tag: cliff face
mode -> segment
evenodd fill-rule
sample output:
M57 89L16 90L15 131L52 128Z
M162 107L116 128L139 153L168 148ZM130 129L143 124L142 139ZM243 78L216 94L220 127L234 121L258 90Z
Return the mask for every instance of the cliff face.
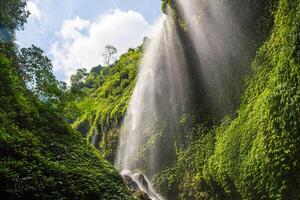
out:
M90 80L96 80L97 85L92 86L92 91L88 93L85 97L75 102L73 106L66 109L69 117L71 119L73 128L74 128L81 132L83 136L103 154L106 159L113 163L118 145L121 123L122 119L126 112L131 94L134 88L137 71L142 54L142 47L135 49L131 49L123 55L120 58L115 64L107 67L102 67L100 71L96 73L91 72L86 79L85 83L87 86ZM82 90L88 89L84 87Z
M264 31L265 35L258 34L256 45L261 45L256 52L256 56L252 60L251 68L245 80L245 89L240 98L242 103L237 108L237 116L225 117L220 125L216 124L211 127L201 123L188 135L190 141L186 148L179 149L177 160L172 167L167 169L156 177L156 183L166 195L173 199L299 199L299 145L300 90L299 35L300 28L299 14L300 2L293 0L281 0L277 2L272 1L269 7L262 8L258 1L247 1L263 10L259 11L272 14L270 15L262 15L261 20L252 21L271 29ZM176 4L172 6L176 12ZM234 0L232 3L238 5Z
M197 70L205 67L197 56L197 50L202 46L197 46L190 35L191 29L176 1L164 0L163 9L166 13L168 4L172 10L172 15L176 20L178 31L188 65L191 84L192 103L190 112L182 115L178 124L182 129L176 130L174 144L169 144L175 152L169 157L160 159L168 161L168 165L151 178L160 192L170 199L297 199L299 195L299 158L299 140L300 96L299 92L300 62L299 11L300 5L299 0L239 1L216 0L212 1L189 1L200 9L191 14L194 19L198 17L209 33L214 34L212 30L222 32L222 28L211 29L210 23L215 23L215 17L211 11L214 4L223 11L230 11L230 16L233 20L224 19L230 26L230 33L234 30L243 30L231 35L227 33L223 47L224 51L230 51L232 56L227 63L223 62L218 53L209 55L211 59L216 61L212 66L223 71L216 76L206 72L210 80L219 80L218 85L207 81L207 77L196 74ZM85 98L75 103L79 114L73 118L73 126L87 136L88 140L100 150L110 162L114 160L119 138L121 121L126 112L131 94L135 85L136 73L143 52L139 49L130 51L111 67L104 70L103 82ZM146 148L151 149L154 145L162 146L168 141L158 138L161 143L149 144ZM142 154L139 158L146 159ZM233 26L230 22L236 22ZM210 53L214 52L213 48Z

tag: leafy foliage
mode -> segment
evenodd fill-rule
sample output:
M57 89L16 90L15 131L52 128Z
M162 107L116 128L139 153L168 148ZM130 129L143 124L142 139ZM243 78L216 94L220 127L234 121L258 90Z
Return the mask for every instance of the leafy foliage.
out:
M101 150L105 157L112 162L115 155L118 144L119 132L120 123L127 109L128 103L134 87L137 70L142 53L142 47L135 49L130 49L126 54L122 55L118 61L113 65L106 67L94 67L83 82L80 91L85 94L84 97L77 99L69 104L65 109L65 115L69 121L73 122L72 126L81 132L87 139L91 143Z
M169 157L163 156L162 161L171 160L154 178L155 186L170 199L299 199L300 189L300 150L299 146L300 110L300 4L299 0L272 0L266 1L250 0L242 2L255 8L256 12L247 14L256 15L250 25L242 27L246 30L257 25L264 28L258 30L252 42L257 46L261 45L252 64L252 69L246 80L246 89L240 100L240 94L236 95L235 107L226 110L228 116L223 118L222 123L211 116L209 102L200 95L191 106L194 110L181 116L178 122L180 128L173 134L176 139L172 149L176 150L176 155L170 154L167 147L161 147ZM15 55L16 49L13 44L1 44L0 61L0 172L0 196L12 199L23 198L38 199L133 199L115 169L90 145L57 114L57 110L63 110L62 115L72 126L83 134L88 142L92 144L102 152L105 158L112 162L115 156L120 132L120 124L125 114L135 83L137 71L143 51L143 46L136 49L131 49L112 65L109 60L106 67L96 66L89 73L84 69L79 69L71 79L71 89L67 90L66 85L56 81L53 75L51 62L38 47L33 46L27 49L22 49L19 56ZM26 1L16 0L5 1L0 3L1 7L0 25L13 29L22 29L28 13L24 10ZM168 4L172 6L174 17L178 17L179 32L185 48L190 49L191 43L184 37L189 28L177 13L175 1L162 0L162 8L165 13ZM147 151L151 145L164 146L158 142L168 140L164 136L167 130L148 130L153 136L141 151ZM239 70L235 75L236 87L243 88L244 68L240 66L233 66L229 69ZM187 62L191 68L198 63L193 61L193 53L187 52L190 56ZM242 93L242 89L232 88L229 82L226 93L230 90L236 90ZM231 2L231 6L242 4L238 0ZM54 103L48 99L59 99L59 103ZM194 86L199 90L196 77ZM224 98L218 98L225 105ZM234 115L235 108L239 109ZM140 157L141 162L146 158Z
M0 28L7 28L11 30L21 30L24 28L24 24L27 22L27 17L28 17L30 13L28 13L30 12L25 10L26 2L26 0L1 0L0 3L0 14L1 12L0 19Z
M74 95L76 94L81 95L81 92L80 91L84 86L83 82L85 78L86 78L88 74L86 68L81 68L83 69L77 69L77 70L76 74L72 75L71 78L71 91Z
M1 51L0 58L0 81L1 85L0 112L0 158L0 181L1 185L0 194L2 198L15 199L23 198L30 199L125 199L131 199L130 193L124 185L122 180L115 169L106 161L102 157L95 149L83 141L80 134L71 129L59 116L55 114L51 108L42 104L29 92L24 87L23 83L20 79L17 67L13 65L12 59Z
M32 45L32 47L20 49L19 62L19 68L21 75L21 77L27 87L37 95L40 99L51 100L51 98L55 98L59 96L60 91L58 82L55 77L52 71L53 67L49 58L45 56L42 50L38 47Z
M185 199L299 199L300 187L299 145L300 91L299 29L300 25L299 15L300 1L280 0L275 15L274 27L268 39L258 51L252 66L252 72L247 81L247 89L243 97L243 101L236 118L225 118L222 124L213 127L209 126L200 126L190 133L190 143L187 148L178 150L177 160L173 167L167 169L156 177L156 183L161 186L161 191L165 191L169 194L179 193L172 198Z
M90 145L85 143L80 134L67 125L53 107L54 103L49 100L57 97L59 90L65 90L67 85L58 83L53 75L51 62L43 53L41 49L35 46L21 50L20 55L17 55L18 49L13 42L4 43L0 42L0 186L0 196L4 199L107 199L132 199L131 194L116 170ZM1 8L0 25L13 30L22 28L28 14L24 10L26 3L20 0L11 0L7 1L0 1Z
M237 95L237 105L242 101L242 105L238 108L237 115L232 108L221 123L212 120L206 111L207 105L200 105L207 100L197 104L199 111L194 110L195 114L182 116L178 123L184 126L188 123L192 123L195 127L187 133L184 138L178 138L175 147L177 152L172 166L168 166L154 177L155 184L169 199L298 199L300 191L299 163L299 107L300 103L299 90L299 56L299 1L286 0L261 2L253 0L246 2L257 8L251 26L245 28L256 26L263 27L252 38L255 47L261 45L252 64L252 70L242 69L251 72L246 80L246 90L240 100L240 94ZM78 113L74 126L83 133L88 133L88 139L101 150L110 161L112 161L117 144L120 122L127 108L127 103L132 91L135 74L128 79L128 87L120 87L121 83L126 80L119 76L122 71L112 70L116 67L134 63L132 70L136 69L140 56L130 59L132 55L136 55L139 51L126 53L112 68L95 68L89 75L85 82L85 90L89 96L75 103ZM237 87L243 87L244 73L237 72ZM163 11L168 3L172 5L172 1L163 1ZM200 112L201 120L197 121L196 112ZM164 134L153 133L155 137L160 137ZM238 1L233 1L232 6L241 3ZM180 28L184 23L179 19ZM123 93L115 92L122 88ZM126 103L119 104L120 99ZM153 145L151 141L146 145ZM185 134L187 130L181 129ZM189 32L188 28L182 29ZM227 90L233 90L229 86ZM188 48L190 44L186 43Z

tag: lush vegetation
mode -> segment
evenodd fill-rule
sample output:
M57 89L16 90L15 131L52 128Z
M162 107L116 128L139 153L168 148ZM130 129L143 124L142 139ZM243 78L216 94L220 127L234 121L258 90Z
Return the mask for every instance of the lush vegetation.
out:
M231 62L225 66L229 74L222 74L221 82L225 89L220 91L217 87L205 93L202 79L193 71L199 64L194 55L192 42L188 36L189 28L178 9L174 0L162 0L162 10L166 13L169 4L178 27L178 31L190 69L192 106L188 113L183 113L178 122L178 128L169 127L164 130L149 130L154 139L145 145L145 149L152 145L163 149L162 166L152 179L157 189L169 199L269 199L296 200L300 198L300 63L300 0L267 0L227 1L236 11L235 16L239 16L246 8L252 8L242 15L250 17L240 19L242 29L249 33L249 38L241 38L248 48L242 62ZM65 83L57 81L53 75L51 62L39 47L34 46L19 50L13 42L1 43L0 52L0 197L12 199L132 199L132 196L115 169L111 166L116 156L121 124L134 88L138 69L147 39L142 46L130 50L115 60L116 47L106 45L105 66L96 66L89 72L85 69L79 69L71 78L71 88L67 87ZM13 30L22 29L29 13L25 11L26 2L22 0L10 0L6 2L0 2L0 26ZM174 144L170 145L174 152L170 153L164 142L170 139L161 137L165 131L174 131ZM158 117L161 124L168 124L167 114ZM196 15L202 12L200 20L205 20L205 6ZM227 44L227 48L237 48L229 40ZM209 103L213 96L217 104ZM223 95L231 93L230 98ZM206 1L198 0L205 5Z
M231 6L235 8L241 7L236 14L242 13L245 7L251 7L255 12L250 12L244 15L252 15L251 19L243 19L242 25L244 30L248 31L250 39L244 38L249 48L242 63L230 63L227 67L231 80L224 79L224 93L233 92L234 102L227 103L228 99L224 96L216 97L215 93L207 94L216 98L223 107L222 112L215 108L211 108L209 100L204 94L195 92L194 97L196 102L191 113L182 114L178 123L183 127L193 127L188 129L178 129L174 135L178 135L175 146L177 155L164 158L169 164L152 179L160 192L170 199L298 199L300 191L299 163L299 120L300 116L299 77L300 72L299 61L299 1L285 0L271 0L263 2L253 0L242 3L238 1L232 1ZM119 61L109 67L99 69L95 67L86 78L80 91L85 91L86 97L77 99L73 105L76 112L70 110L73 115L71 119L73 126L79 130L112 162L115 156L121 120L125 113L127 106L135 81L136 71L142 51L139 49L130 51L121 57ZM190 66L199 64L193 58L191 41L188 41L186 34L189 30L177 9L175 1L163 1L162 6L164 13L168 4L175 11L171 14L177 19L181 38L184 42ZM195 88L202 84L198 77L194 77ZM214 109L220 112L207 112ZM232 77L236 81L232 86ZM90 83L91 79L97 81Z
M132 199L132 196L117 171L99 153L94 147L86 143L82 138L81 134L70 127L58 113L58 109L63 105L68 95L64 93L65 85L56 81L52 71L51 61L43 54L42 50L35 46L19 51L13 41L5 43L0 42L0 186L0 196L4 199L118 199ZM22 28L28 14L25 10L26 1L16 0L0 2L1 18L1 25L11 29Z
M300 25L299 15L300 2L291 0L280 0L274 14L274 25L271 32L266 41L259 49L252 65L252 71L246 82L247 86L237 117L226 117L221 125L209 127L205 125L198 125L188 136L190 143L186 149L178 149L177 160L173 167L167 169L157 176L156 181L162 191L173 198L186 199L299 199L300 187L299 167L300 89L299 37Z
M112 65L105 67L101 67L101 66L93 68L90 73L87 74L79 90L79 92L85 94L71 102L65 109L65 115L72 124L73 127L78 130L95 146L102 152L105 158L113 162L118 144L118 138L120 130L120 124L122 119L126 112L130 97L134 87L137 70L141 57L143 48L142 46L136 49L129 49L128 52L121 56L119 60Z

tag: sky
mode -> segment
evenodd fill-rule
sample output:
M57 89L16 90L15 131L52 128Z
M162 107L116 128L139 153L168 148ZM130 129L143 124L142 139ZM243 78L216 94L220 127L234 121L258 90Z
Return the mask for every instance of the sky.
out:
M17 32L17 39L21 48L30 46L33 44L42 48L49 58L52 60L54 73L59 81L60 80L68 82L70 76L76 72L76 69L85 67L89 70L93 67L103 63L103 58L104 46L108 44L115 46L118 50L118 55L125 53L130 48L135 48L141 44L145 36L152 37L155 28L155 24L159 21L162 15L161 10L161 0L29 0L27 3L27 8L31 13L24 31Z

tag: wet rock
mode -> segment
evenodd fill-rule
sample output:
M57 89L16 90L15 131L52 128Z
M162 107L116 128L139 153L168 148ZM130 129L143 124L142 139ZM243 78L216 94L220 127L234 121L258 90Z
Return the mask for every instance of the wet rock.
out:
M123 175L123 178L126 185L130 187L133 191L138 192L136 191L140 191L138 184L128 175Z
M160 200L161 198L155 192L145 175L141 173L134 173L134 175L131 171L127 170L123 170L121 174L124 180L125 184L129 186L134 194L135 198L139 200Z
M142 200L152 200L150 196L145 192L141 190L138 183L134 180L132 173L129 171L123 171L121 174L125 183L131 190L134 194L135 199ZM148 185L148 184L145 178L146 185Z
M138 173L136 174L135 175L137 180L148 193L150 192L149 189L148 181L146 179L144 175L145 174Z
M138 173L134 174L134 176L135 180L139 183L143 190L144 191L151 197L151 199L155 200L159 200L160 199L154 191L149 184L150 184L145 175L141 173Z

